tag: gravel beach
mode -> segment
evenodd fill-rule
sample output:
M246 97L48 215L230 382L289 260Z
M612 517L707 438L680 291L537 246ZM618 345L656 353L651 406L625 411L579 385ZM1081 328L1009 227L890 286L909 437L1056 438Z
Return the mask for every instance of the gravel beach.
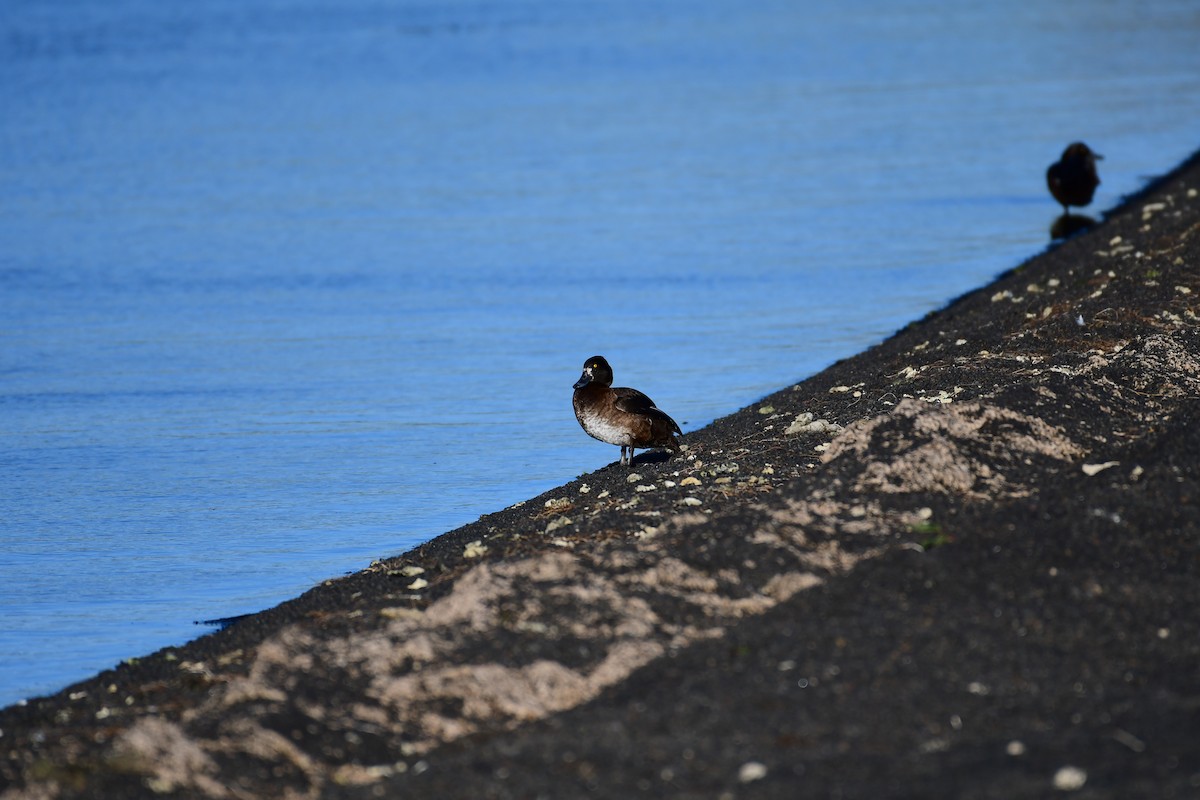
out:
M632 468L611 465L197 640L136 659L56 694L0 711L0 798L629 798L929 798L1191 798L1200 796L1200 282L1200 157L1194 157L1099 222L862 353L685 437L682 455L640 454Z

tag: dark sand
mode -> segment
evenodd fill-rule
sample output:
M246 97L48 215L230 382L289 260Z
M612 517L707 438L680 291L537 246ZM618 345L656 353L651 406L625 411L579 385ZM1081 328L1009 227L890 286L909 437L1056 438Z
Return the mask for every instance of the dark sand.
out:
M191 643L142 658L49 697L0 711L0 797L429 798L729 797L1200 798L1200 319L1200 159L1193 159L1087 231L1053 248L867 351L688 436L685 457L608 467Z

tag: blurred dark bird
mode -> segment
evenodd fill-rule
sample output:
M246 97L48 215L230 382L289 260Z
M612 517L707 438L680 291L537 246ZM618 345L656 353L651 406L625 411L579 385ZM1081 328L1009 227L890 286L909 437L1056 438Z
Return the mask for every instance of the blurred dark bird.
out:
M1083 142L1076 142L1069 145L1064 151L1059 161L1051 165L1047 170L1046 176L1048 188L1054 199L1064 207L1064 215L1069 213L1068 206L1086 206L1092 201L1095 189L1100 182L1096 169L1096 160L1102 160L1103 156L1096 154Z
M683 434L676 422L657 407L649 397L638 390L622 387L612 388L613 371L603 356L594 356L586 361L580 379L574 384L573 405L577 419L587 434L603 442L621 447L621 464L632 465L634 448L653 448L664 447L678 454L681 448L674 434Z

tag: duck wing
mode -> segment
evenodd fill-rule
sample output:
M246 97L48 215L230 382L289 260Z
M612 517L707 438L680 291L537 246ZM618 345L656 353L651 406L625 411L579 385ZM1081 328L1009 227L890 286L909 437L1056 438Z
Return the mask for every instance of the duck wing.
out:
M614 396L614 404L616 408L627 413L640 414L667 423L672 430L682 435L682 432L676 422L664 412L657 408L653 401L645 394L635 389L624 387L616 387L612 389Z

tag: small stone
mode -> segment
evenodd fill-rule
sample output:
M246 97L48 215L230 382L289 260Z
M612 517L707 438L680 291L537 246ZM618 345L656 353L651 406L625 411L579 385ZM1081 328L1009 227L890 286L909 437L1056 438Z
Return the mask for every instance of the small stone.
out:
M960 338L956 340L954 344L957 346L961 346L967 344L968 340Z
M1181 294L1185 295L1189 295L1193 292L1189 287L1177 285L1175 287L1175 291Z
M1018 740L1011 740L1006 747L1006 753L1011 756L1015 757L1023 755L1026 751L1026 747L1024 743Z
M561 516L551 521L546 528L544 532L548 534L560 528L573 524L573 522L569 517Z
M815 419L811 412L801 412L784 432L786 436L801 433L836 433L841 431L843 427L824 419Z
M1072 766L1064 766L1057 771L1053 778L1053 785L1055 789L1062 791L1075 791L1081 789L1085 784L1087 780L1087 775L1086 771L1080 768Z
M643 476L637 473L633 473L628 475L626 479L628 483L636 483L642 480Z
M775 413L775 408L770 405L764 405L757 409L758 413L762 415L767 415Z
M418 578L411 583L406 587L410 590L419 590L424 588L428 586L428 581L422 578Z
M681 480L679 483L680 486L696 486L701 485L701 481L697 478L693 476L689 476Z
M544 502L544 507L548 510L554 511L566 509L572 506L572 501L566 498L553 498Z
M748 783L760 780L766 777L768 771L766 766L760 762L752 761L744 764L739 768L738 779L740 783Z
M584 484L579 487L579 493L586 494L590 493L591 489L590 485Z
M682 504L689 506L698 506L702 505L702 501L696 497L688 496L681 499Z
M1084 464L1081 468L1085 475L1089 476L1094 476L1099 473L1112 467L1118 466L1120 462L1116 461L1109 461L1104 463L1092 464Z
M488 549L487 547L483 545L481 540L475 540L466 545L463 554L465 558L477 558L487 553Z
M654 485L642 485L640 484L635 487L635 491L640 492L649 492L654 491L657 487Z
M719 485L732 483L733 478L726 476L716 478L715 483Z
M677 485L675 481L668 480L664 480L662 485L666 488L673 488Z

